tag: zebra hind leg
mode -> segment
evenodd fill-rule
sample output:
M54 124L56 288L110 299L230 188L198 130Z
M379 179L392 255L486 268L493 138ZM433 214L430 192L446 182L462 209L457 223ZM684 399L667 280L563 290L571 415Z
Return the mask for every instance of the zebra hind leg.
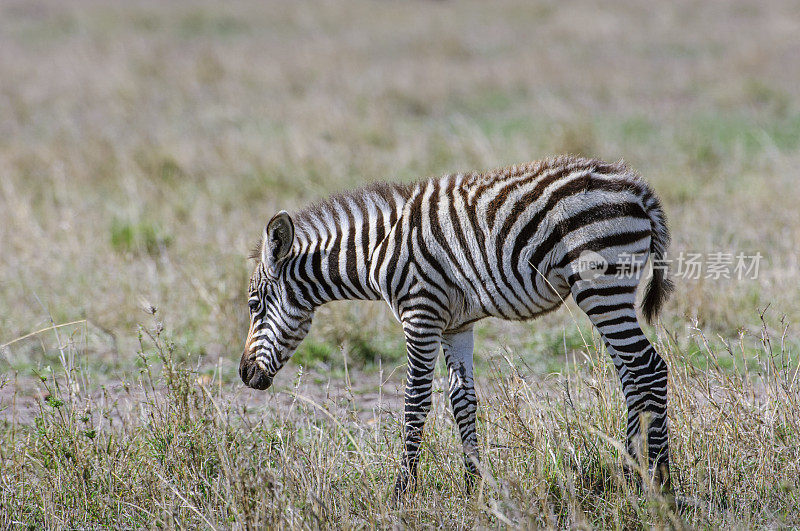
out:
M479 462L479 455L476 430L477 399L474 387L473 368L473 331L470 329L452 334L444 334L442 340L442 348L448 370L448 377L449 397L454 416L460 435L464 454L465 474L465 486L467 493L471 492L476 481L480 479Z
M670 491L667 401L668 369L666 364L643 333L638 321L635 308L636 279L620 279L615 276L607 275L593 280L577 280L572 286L572 294L577 304L588 316L601 335L619 375L628 408L627 431L627 450L634 459L646 458L650 473L654 481L665 493Z

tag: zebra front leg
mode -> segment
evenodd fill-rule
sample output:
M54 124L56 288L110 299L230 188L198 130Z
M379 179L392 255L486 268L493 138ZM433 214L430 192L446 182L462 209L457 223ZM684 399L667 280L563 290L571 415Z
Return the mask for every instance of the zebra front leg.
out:
M434 367L440 346L441 332L407 325L405 327L407 352L408 356L407 378L405 390L404 423L404 446L400 469L395 486L395 499L399 501L416 485L418 463L424 424L431 407L431 396Z
M477 401L474 387L473 370L473 329L467 330L451 334L444 334L442 338L442 348L448 370L449 398L460 435L464 454L465 474L465 486L467 493L471 492L476 479L480 479L479 464L479 455L476 431L476 421Z

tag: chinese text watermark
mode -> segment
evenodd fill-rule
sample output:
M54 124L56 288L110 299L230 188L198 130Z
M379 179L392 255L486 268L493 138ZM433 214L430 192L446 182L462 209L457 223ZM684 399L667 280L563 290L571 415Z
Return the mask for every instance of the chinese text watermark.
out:
M652 269L666 271L671 277L689 280L711 279L754 280L758 278L763 258L762 253L732 252L716 251L703 253L681 251L674 257L667 257L652 260ZM602 275L612 275L618 278L632 278L639 275L646 262L647 255L624 253L617 255L612 262L598 252L587 250L580 254L577 264L578 273L583 280L593 280Z

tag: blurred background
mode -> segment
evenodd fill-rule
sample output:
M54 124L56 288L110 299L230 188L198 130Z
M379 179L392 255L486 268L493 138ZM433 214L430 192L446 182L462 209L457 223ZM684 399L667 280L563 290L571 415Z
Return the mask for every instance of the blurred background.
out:
M759 337L761 311L791 345L800 338L794 326L800 313L798 281L800 125L800 14L796 1L658 2L608 1L310 2L4 1L0 6L0 345L0 372L17 380L14 392L28 392L27 380L60 358L54 334L25 335L55 324L79 321L58 331L81 342L81 366L97 385L122 380L136 368L138 326L153 321L144 309L154 306L180 352L237 388L236 368L247 329L246 286L253 265L245 258L266 222L278 209L293 210L336 191L378 180L405 181L445 173L492 168L566 152L614 160L624 158L651 182L664 203L674 236L673 252L762 253L758 279L676 279L677 289L662 318L666 329L691 357L698 325L714 340L741 341L743 354ZM338 303L322 308L293 365L336 371L345 348L355 368L405 362L400 329L380 303ZM533 323L484 322L478 329L479 359L514 352L540 371L558 370L590 326L563 310Z

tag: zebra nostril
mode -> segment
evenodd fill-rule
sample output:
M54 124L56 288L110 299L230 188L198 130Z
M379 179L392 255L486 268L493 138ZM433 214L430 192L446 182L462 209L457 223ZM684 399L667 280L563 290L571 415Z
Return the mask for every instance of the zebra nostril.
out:
M249 382L254 370L254 365L252 362L253 354L247 355L246 353L242 356L239 368L239 373L240 377L245 384Z
M253 389L264 390L268 388L272 385L272 378L267 375L266 372L254 367L253 371L247 385Z
M247 375L248 369L249 371L248 366L243 363L240 363L239 372L240 378L246 383L248 380Z

